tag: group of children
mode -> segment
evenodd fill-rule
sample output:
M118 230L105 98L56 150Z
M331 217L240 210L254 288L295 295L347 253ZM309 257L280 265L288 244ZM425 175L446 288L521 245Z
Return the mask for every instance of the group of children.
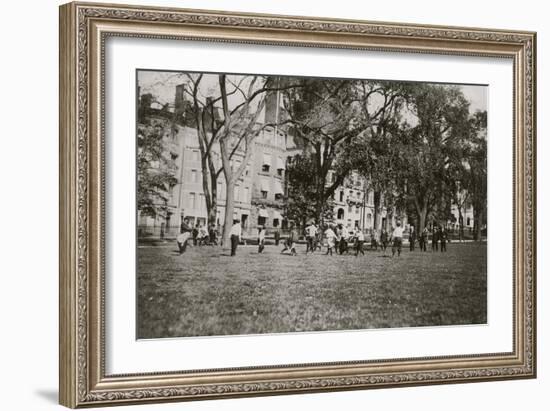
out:
M357 225L352 231L342 224L330 224L320 227L313 222L309 222L304 231L306 243L306 254L313 253L317 250L322 250L323 238L327 248L326 255L349 253L351 243L357 257L360 253L364 255L365 234ZM209 244L217 244L217 235L213 226L208 230L203 226L190 227L188 217L181 224L180 233L177 238L178 247L180 254L184 253L188 242L192 236L194 245ZM374 229L371 234L371 249L377 250L379 245L386 252L388 243L392 243L392 256L400 255L402 251L403 237L405 229L398 220L390 235L383 229L380 234ZM434 227L431 233L432 245L432 250L445 252L448 239L447 232L441 227ZM415 243L418 238L420 251L426 251L430 231L426 227L418 237L412 225L409 230L409 247L412 252L415 248ZM231 256L235 256L237 247L241 240L242 232L240 221L235 220L230 233L231 245ZM288 252L293 256L297 255L296 248L298 237L296 230L290 230L289 235L284 239L282 253ZM261 225L258 229L258 252L262 253L265 249L266 227Z
M306 254L315 252L317 249L322 250L322 239L325 238L327 249L326 255L333 255L333 251L340 254L349 253L349 243L354 244L355 253L356 257L360 253L364 255L364 249L363 249L365 238L363 232L357 227L351 232L341 224L335 225L326 225L322 231L314 222L310 222L304 230L306 243ZM284 241L281 254L288 251L292 256L297 254L296 250L297 234L295 230L290 230L289 234ZM266 231L265 226L261 226L258 231L258 252L262 253L265 247L265 243Z
M304 231L306 243L306 254L315 252L317 250L322 250L323 238L327 248L326 255L350 253L350 242L357 257L360 253L364 255L364 250L365 236L362 230L357 226L351 231L341 224L328 224L322 229L317 226L314 222L309 222ZM371 236L371 249L377 250L379 243L385 253L389 241L392 245L392 256L400 256L402 251L403 239L405 229L398 220L390 235L384 230L381 233L380 238L375 237L373 232ZM282 253L288 252L292 255L296 255L296 245L297 235L295 230L291 230L283 245ZM264 226L259 228L258 239L259 253L263 252L265 246L266 230ZM414 227L411 227L409 233L409 241L411 250L414 250L414 244L415 240ZM446 233L442 232L439 236L441 243L441 249L446 251ZM437 251L437 242L435 248Z

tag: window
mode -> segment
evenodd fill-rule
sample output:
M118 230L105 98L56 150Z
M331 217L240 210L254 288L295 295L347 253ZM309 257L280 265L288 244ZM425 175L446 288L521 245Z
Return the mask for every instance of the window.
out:
M348 207L348 213L351 213L352 211L352 207L350 204Z
M279 219L275 218L273 220L273 227L278 227L279 225Z
M239 193L240 191L240 187L236 185L234 188L234 200L236 201L240 201Z
M191 170L191 182L195 183L198 182L198 175L197 170Z
M261 178L261 188L260 186L261 197L265 199L267 198L267 195L270 190L270 182L267 178L263 178L262 180Z
M245 187L243 192L243 196L242 201L244 202L248 202L250 197L250 191L249 187Z
M196 197L195 193L190 193L189 196L189 208L193 210L195 209L195 197Z
M344 195L344 191L342 189L339 193L339 201L342 202L343 202Z
M271 155L266 153L263 154L262 172L268 172L270 171L271 161Z
M274 196L276 200L280 200L282 199L284 195L284 191L280 181L276 180L274 183L275 187L274 194L276 196Z
M200 193L199 196L199 203L197 208L199 211L203 211L207 208L206 207L205 197L203 193Z
M281 177L283 176L283 172L285 168L285 165L282 157L277 157L277 175Z
M200 155L198 150L193 150L192 155L192 161L196 162L200 161Z
M259 216L258 219L258 226L262 226L266 225L266 217Z

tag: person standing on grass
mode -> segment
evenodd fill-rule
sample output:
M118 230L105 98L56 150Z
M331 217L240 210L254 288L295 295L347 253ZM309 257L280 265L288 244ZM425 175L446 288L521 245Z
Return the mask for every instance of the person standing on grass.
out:
M425 227L422 232L420 236L420 250L425 252L427 251L427 247L428 237L429 232L427 227Z
M289 235L285 241L284 243L284 247L281 252L282 255L285 251L289 250L291 255L296 255L295 242L295 233L293 228L289 231Z
M364 253L363 247L365 238L364 235L363 231L358 228L356 228L355 233L355 243L356 251L355 256L357 257L359 253L359 251L362 255L366 255Z
M400 222L398 221L392 233L392 257L394 256L397 251L398 257L399 257L401 253L404 228L402 227Z
M214 223L209 226L209 243L212 245L217 245L217 235Z
M380 240L382 248L384 252L385 255L386 253L386 252L388 241L388 234L385 228L383 228L381 233Z
M331 227L330 224L325 231L324 234L327 241L327 251L326 255L330 254L331 256L333 255L332 251L336 244L336 235L334 231Z
M199 230L199 223L196 223L192 230L193 241L193 245L196 246L197 246Z
M447 241L447 233L445 229L441 227L440 228L439 237L441 245L440 249L442 253L447 251L446 247Z
M376 251L377 251L378 247L377 235L377 231L376 229L372 229L370 235L370 249Z
M415 249L416 233L413 225L410 226L409 237L409 245L410 251L414 251Z
M180 229L180 233L177 237L176 239L180 255L184 253L186 250L187 244L190 237L193 229L192 228L189 224L189 220L188 218L184 218L183 222L181 224Z
M316 231L316 235L314 241L314 247L315 251L318 247L319 251L322 251L322 235L323 237L322 229L316 224L314 224Z
M438 251L438 244L439 240L438 227L435 225L434 224L432 231L432 253L435 249L435 251Z
M280 228L276 226L274 234L275 245L278 246L279 246L280 238Z
M348 243L349 233L347 227L341 224L339 228L340 228L339 233L340 231L340 239L338 245L339 250L339 254L342 255L343 253L348 251Z
M242 237L242 229L240 224L240 220L236 219L237 220L233 220L233 225L230 231L231 251L231 256L235 256L236 254L237 247Z
M265 245L265 241L266 231L265 226L260 226L258 230L259 230L258 235L258 252L261 253L263 252Z
M313 222L310 222L308 226L307 226L305 230L306 234L306 254L310 251L313 253L315 250L316 246L315 241L317 234L317 229Z

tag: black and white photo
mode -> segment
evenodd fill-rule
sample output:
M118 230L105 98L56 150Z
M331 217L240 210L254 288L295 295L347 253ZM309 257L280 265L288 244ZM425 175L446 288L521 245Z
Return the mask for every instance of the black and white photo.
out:
M173 71L137 69L136 73L137 209L137 339L331 331L428 326L457 326L487 323L487 85L429 83L409 81Z

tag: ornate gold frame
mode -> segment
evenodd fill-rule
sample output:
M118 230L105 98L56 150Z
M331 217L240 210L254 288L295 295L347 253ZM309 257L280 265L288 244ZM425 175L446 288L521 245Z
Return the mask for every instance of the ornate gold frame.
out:
M536 258L535 169L535 74L536 33L525 32L324 19L298 17L83 3L70 3L60 7L60 403L69 407L95 406L158 401L207 399L244 396L478 381L518 378L532 378L536 376L535 283ZM103 79L104 41L109 36L181 39L200 39L212 41L347 48L460 55L493 56L512 59L514 64L514 238L514 352L468 356L300 365L191 372L111 376L104 372L104 340L103 295L104 291L103 242Z

